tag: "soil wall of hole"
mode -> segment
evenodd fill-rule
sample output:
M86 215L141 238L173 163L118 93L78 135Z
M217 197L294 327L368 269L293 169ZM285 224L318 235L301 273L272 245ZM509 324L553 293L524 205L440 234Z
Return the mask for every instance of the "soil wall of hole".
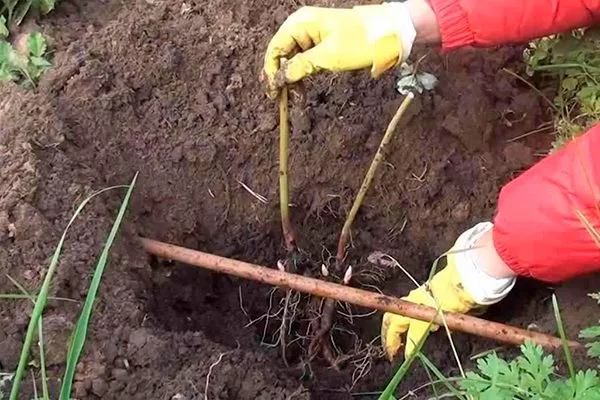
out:
M354 369L330 370L322 360L316 360L309 375L305 368L284 368L278 349L262 345L264 323L247 324L267 312L270 288L149 258L135 245L136 234L270 266L284 254L277 205L277 106L266 98L258 78L267 41L288 14L297 7L294 1L230 0L185 2L164 0L115 2L66 1L37 24L50 39L55 67L43 77L37 89L25 91L10 83L0 87L0 292L16 292L6 274L33 291L38 288L56 243L78 202L97 189L128 183L139 170L140 176L126 222L106 270L83 358L76 375L75 396L82 399L113 398L210 399L347 398ZM468 49L445 55L435 49L417 48L417 56L428 54L421 66L441 79L437 90L418 97L398 132L356 222L349 261L368 270L367 255L376 250L391 254L419 280L424 280L435 257L449 248L458 234L475 223L492 218L500 186L534 163L548 147L548 138L533 137L509 144L508 139L530 131L549 119L542 100L501 68L522 69L520 48L508 47L489 50ZM393 72L374 82L365 72L324 75L304 82L304 99L291 105L291 176L292 214L301 247L317 267L334 250L339 230L387 124L402 99L394 90ZM81 301L85 296L92 269L125 190L115 189L94 200L71 230L51 294ZM524 280L507 300L487 313L489 318L554 333L548 287ZM44 318L52 389L56 390L64 362L67 340L81 305L52 300ZM0 306L0 370L14 370L31 309L27 301L1 301ZM571 336L592 321L596 306L584 294L597 288L597 279L587 279L557 288ZM381 358L351 391L380 391L395 369ZM446 374L458 373L443 335L433 335L426 350ZM496 346L491 342L456 334L456 345L463 359ZM412 287L399 271L387 271L379 287L390 294L403 295ZM378 335L380 314L354 320L353 330L367 343ZM417 366L400 388L405 392L428 380ZM261 203L242 187L242 183L268 200ZM320 1L321 5L349 6L347 2Z

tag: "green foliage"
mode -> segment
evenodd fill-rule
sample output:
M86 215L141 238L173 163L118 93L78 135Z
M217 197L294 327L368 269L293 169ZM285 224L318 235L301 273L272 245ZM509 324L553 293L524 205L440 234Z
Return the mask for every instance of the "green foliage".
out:
M509 362L505 361L495 353L489 355L477 361L477 372L467 372L467 377L460 382L461 388L474 397L481 400L522 399L572 399L589 400L600 399L600 378L595 370L578 371L573 379L556 378L553 356L545 354L540 346L529 342L521 346L521 355Z
M425 334L416 345L414 351L400 366L392 378L388 383L386 387L377 400L395 400L394 394L398 386L407 372L408 372L412 364L417 357L429 334ZM431 321L426 332L428 333L432 323Z
M36 332L41 339L38 328L47 302L53 276L58 266L60 257L69 229L88 203L97 196L107 191L117 188L122 188L122 185L101 190L93 194L81 202L68 223L53 254L41 287L36 297L32 295L31 299L35 298L35 303L26 333L21 352L17 369L14 375L10 396L10 400L17 400L25 371L29 363L29 356ZM70 377L69 366L73 361L77 361L85 340L85 332L81 332L82 327L86 329L91 314L93 302L112 243L117 233L124 214L137 177L137 173L130 185L126 186L128 190L112 228L97 265L92 282L81 317L75 328L71 345L69 351L67 363L67 371L62 381L65 386L65 378ZM68 382L69 388L72 382Z
M423 354L419 352L419 358L428 372L428 377L432 373L438 378L439 382L443 384L446 388L448 392L453 394L454 398L461 400L468 399L456 387L452 385L451 379L446 378L436 366ZM436 383L430 378L430 382L432 385L432 387L436 387L432 384Z
M600 320L597 325L589 327L581 331L579 337L587 341L586 346L588 349L588 356L595 358L600 358ZM600 292L598 293L592 293L588 295L594 299L600 304Z
M529 341L521 346L521 355L512 361L508 362L499 357L495 352L477 361L477 372L468 372L466 378L460 382L461 387L470 395L478 399L559 399L596 400L600 399L600 379L597 371L592 370L580 371L575 371L570 349L567 345L567 339L556 296L552 295L552 301L555 317L563 346L564 355L568 366L570 377L566 379L556 376L553 355L546 355L541 347ZM586 338L600 338L600 327L592 327L583 331L579 337ZM600 344L594 343L589 346L589 354L596 357L600 355Z
M21 23L28 14L40 14L45 15L55 8L56 0L1 0L0 15L5 16L10 26L11 25L20 25Z
M37 80L41 74L51 67L51 63L47 60L44 57L47 47L46 41L40 32L29 34L28 41L28 46L29 58L28 69L30 76Z
M527 71L530 75L536 72L540 72L554 75L560 79L560 84L554 103L560 111L555 123L557 134L554 149L558 148L585 130L600 119L600 29L577 30L567 34L557 35L533 41L525 53Z
M8 37L9 36L9 32L6 23L6 18L2 15L0 15L0 39L4 39Z
M40 76L50 68L52 64L45 58L47 47L46 41L41 33L38 32L29 34L27 41L27 54L21 54L15 50L13 46L8 42L0 39L0 81L9 81L22 82L24 86L35 86Z
M500 357L495 351L487 352L477 359L477 370L468 372L460 377L445 377L426 356L419 352L423 343L420 343L418 356L428 373L430 383L408 392L401 399L412 397L415 391L427 388L434 389L435 385L442 382L447 392L435 398L446 398L482 400L592 400L600 400L600 378L595 370L576 371L574 365L557 300L553 295L552 300L554 314L561 340L565 359L568 367L569 377L565 378L557 374L553 356L544 353L542 347L532 342L527 342L520 347L521 354L510 362ZM600 339L600 325L583 330L579 337L594 340L588 346L590 356L600 358L600 343L595 341ZM392 400L396 388L407 371L413 359L409 359L401 366L402 372L398 371L380 398ZM600 293L589 295L600 303ZM438 379L433 382L432 376Z
M39 350L39 365L41 376L42 389L43 395L42 400L48 400L50 399L48 387L46 370L45 353L44 343L43 326L43 319L44 318L40 317L38 328L38 335L37 339ZM24 295L35 305L35 296L31 295L21 284L9 275L7 273L7 277L22 293ZM3 398L0 395L0 400Z
M137 178L137 173L131 183L126 194L105 244L96 266L83 308L78 321L74 329L72 339L68 350L66 370L62 381L62 385L60 395L60 400L69 400L76 367L85 343L88 328L96 297L102 277L104 269L108 260L111 248L121 225L123 219Z
M29 34L27 38L27 48L18 51L14 48L9 39L11 28L20 24L28 13L45 14L54 9L56 0L0 0L0 81L6 81L21 82L26 87L34 86L41 75L51 67L51 63L47 60L46 53L47 47L45 38L38 32Z

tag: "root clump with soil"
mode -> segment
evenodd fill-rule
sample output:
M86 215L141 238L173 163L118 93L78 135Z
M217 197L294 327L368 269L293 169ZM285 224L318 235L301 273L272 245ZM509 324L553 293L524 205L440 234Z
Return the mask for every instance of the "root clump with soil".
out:
M414 97L411 92L406 96L389 125L345 221L340 233L334 263L330 265L330 257L322 262L320 266L306 269L306 264L299 269L299 257L301 253L297 247L295 235L291 225L289 207L288 159L289 137L288 112L288 87L282 87L279 99L280 126L279 147L279 172L280 210L283 235L287 252L286 258L277 262L278 268L282 271L306 273L319 276L323 279L336 280L347 286L352 282L353 270L351 265L345 266L346 254L351 232L351 228L380 163L383 159L385 149L389 144L399 121ZM299 343L305 353L300 364L311 363L319 354L335 369L339 371L340 365L348 362L360 360L357 367L360 371L353 380L352 387L369 369L364 366L370 363L370 356L381 355L381 351L370 351L368 346L373 347L376 338L363 349L360 338L350 330L346 329L354 338L354 345L349 354L343 354L338 346L332 333L336 317L337 301L331 298L315 298L308 301L308 327L307 331L308 347L304 348L305 343ZM286 354L288 343L286 336L294 323L300 299L300 295L287 288L281 311L281 325L278 330L279 334L278 339L284 363L289 367ZM353 315L348 304L345 308L350 312L346 315L352 324Z

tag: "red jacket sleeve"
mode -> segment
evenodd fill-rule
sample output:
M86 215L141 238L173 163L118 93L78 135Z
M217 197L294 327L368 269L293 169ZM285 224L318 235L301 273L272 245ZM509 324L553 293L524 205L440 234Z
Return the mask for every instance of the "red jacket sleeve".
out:
M559 151L547 157L505 186L500 193L493 231L494 246L505 263L519 275L532 277L549 282L560 282L579 275L600 270L600 241L598 244L584 223L591 225L600 237L600 123Z
M428 0L435 13L441 33L443 48L450 49L471 45L476 46L491 46L502 44L521 42L555 33L559 33L574 28L583 27L600 20L600 0Z

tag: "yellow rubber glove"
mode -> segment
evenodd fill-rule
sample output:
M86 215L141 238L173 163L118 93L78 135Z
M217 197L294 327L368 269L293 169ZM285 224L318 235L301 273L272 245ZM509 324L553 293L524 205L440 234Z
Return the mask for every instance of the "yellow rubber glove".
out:
M410 292L403 300L436 308L440 307L444 311L449 312L466 313L476 308L480 307L464 289L454 261L455 255L448 254L448 265L434 276L429 283L429 290L424 285ZM416 345L428 332L429 322L421 321L390 313L384 313L381 331L381 336L384 348L390 361L395 357L402 345L402 334L406 333L405 356L409 357L414 350ZM438 326L432 325L430 330L437 330Z
M510 291L515 284L515 275L498 278L489 275L484 265L489 259L481 259L475 250L483 248L477 241L492 230L493 225L487 221L477 225L460 235L452 249L446 253L447 266L435 275L428 284L411 291L404 300L440 309L445 312L468 313L476 314L483 312L488 305L496 303L503 299ZM416 320L386 312L383 319L381 335L384 348L389 358L393 359L398 352L402 345L401 335L406 333L405 356L409 357L413 352L415 347L428 332L429 322ZM431 326L432 331L438 326Z
M312 7L304 7L289 16L269 43L264 60L264 73L269 89L269 94L274 98L278 89L287 83L293 83L322 70L337 71L347 71L371 67L372 76L376 77L385 71L398 64L409 51L415 36L415 31L409 16L402 3L385 3L378 5L357 6L351 9L339 9ZM286 63L280 67L280 58L290 58Z

